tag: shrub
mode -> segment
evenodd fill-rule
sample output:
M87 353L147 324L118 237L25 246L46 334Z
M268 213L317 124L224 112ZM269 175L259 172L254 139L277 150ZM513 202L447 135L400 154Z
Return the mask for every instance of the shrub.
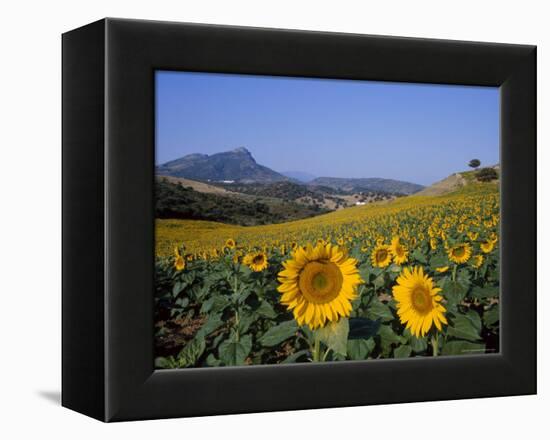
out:
M482 182L487 182L498 179L498 175L497 171L493 168L481 168L476 174L476 179Z

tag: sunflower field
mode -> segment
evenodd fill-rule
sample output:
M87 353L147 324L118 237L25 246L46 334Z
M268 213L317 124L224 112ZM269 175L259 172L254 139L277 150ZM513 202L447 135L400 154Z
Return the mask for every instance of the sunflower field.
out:
M177 368L377 359L497 353L499 348L499 192L495 184L471 184L452 194L429 197L413 196L341 210L311 218L282 224L243 227L205 221L177 220L157 220L155 319L156 368Z

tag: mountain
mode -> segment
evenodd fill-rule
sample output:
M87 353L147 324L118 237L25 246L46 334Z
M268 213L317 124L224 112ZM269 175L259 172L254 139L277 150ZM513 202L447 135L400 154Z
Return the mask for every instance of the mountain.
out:
M234 181L246 183L261 182L272 182L289 180L287 177L257 163L250 152L244 146L230 151L218 153L210 155L202 154L191 154L183 157L163 164L157 167L156 171L157 175L161 175L207 181Z
M319 177L308 183L308 185L317 186L324 186L347 192L363 192L367 191L391 193L407 195L416 193L424 188L423 186L418 184L390 179L376 178L345 178L323 177Z
M300 171L283 171L285 172L281 172L281 174L293 180L303 183L308 183L315 179L317 177L309 173Z

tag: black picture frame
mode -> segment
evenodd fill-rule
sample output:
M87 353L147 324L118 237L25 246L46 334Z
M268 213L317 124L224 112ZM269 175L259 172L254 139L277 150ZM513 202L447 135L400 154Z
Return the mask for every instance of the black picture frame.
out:
M536 393L536 46L374 36L115 19L104 19L63 35L63 283L62 304L63 320L62 405L103 421L111 421L267 411L528 394ZM154 70L171 70L449 84L499 86L501 99L501 339L500 353L428 359L385 360L155 371L153 366L154 172Z

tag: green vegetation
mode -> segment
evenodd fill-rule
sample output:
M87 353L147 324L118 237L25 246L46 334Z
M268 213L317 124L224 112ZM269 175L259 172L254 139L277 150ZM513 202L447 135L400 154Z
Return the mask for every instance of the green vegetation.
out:
M327 211L315 206L306 206L291 202L287 202L258 197L252 199L198 192L189 187L185 187L180 184L171 183L164 179L158 179L156 187L156 198L155 217L163 219L169 218L176 219L211 220L225 223L249 226L284 222L318 215Z
M490 181L498 179L498 175L497 171L493 168L482 168L476 173L476 177L478 181L485 182L490 182Z

